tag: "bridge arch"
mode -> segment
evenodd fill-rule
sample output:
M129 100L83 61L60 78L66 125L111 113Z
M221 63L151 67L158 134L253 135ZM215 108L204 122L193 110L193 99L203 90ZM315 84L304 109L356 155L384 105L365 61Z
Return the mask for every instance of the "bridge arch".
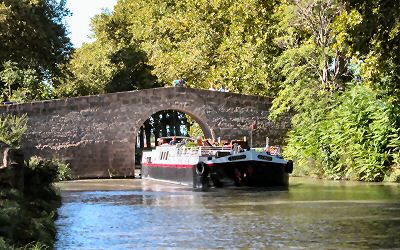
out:
M169 87L82 97L37 102L4 106L0 108L0 113L8 113L27 114L29 119L28 123L29 127L23 142L25 157L36 155L48 158L59 158L70 163L75 176L83 178L93 178L123 176L133 176L135 166L135 139L140 126L152 115L159 111L171 109L183 112L193 117L202 128L206 136L211 138L236 139L245 136L249 137L251 124L256 121L258 129L253 134L253 146L262 146L265 142L265 137L269 137L272 144L282 144L285 135L290 123L289 116L277 122L268 121L269 110L272 104L272 98L189 88L177 88Z
M140 126L144 124L147 119L149 119L150 116L162 111L169 110L173 110L181 112L187 114L199 124L205 136L205 138L215 139L215 135L209 124L210 122L204 114L195 113L188 110L182 109L178 107L170 107L164 109L156 108L152 109L147 112L143 113L138 120L139 127L136 124L135 127L131 130L136 131L136 135L139 132Z

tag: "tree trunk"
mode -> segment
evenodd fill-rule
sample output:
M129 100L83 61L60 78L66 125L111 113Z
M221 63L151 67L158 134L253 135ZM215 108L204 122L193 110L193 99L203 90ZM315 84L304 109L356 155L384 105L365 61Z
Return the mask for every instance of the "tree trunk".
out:
M140 127L139 138L139 148L144 148L144 127L142 126Z
M147 121L144 124L144 129L146 140L146 148L150 149L151 147L151 130L152 128L149 122L149 120L145 120Z
M158 139L160 136L160 126L159 122L160 118L159 119L159 114L154 114L153 116L152 114L153 124L153 132L155 140L155 146L158 146Z

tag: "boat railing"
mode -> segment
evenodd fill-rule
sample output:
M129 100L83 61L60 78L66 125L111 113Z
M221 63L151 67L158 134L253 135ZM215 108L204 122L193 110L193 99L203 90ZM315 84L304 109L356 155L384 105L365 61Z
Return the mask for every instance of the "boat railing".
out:
M180 155L188 155L207 156L212 156L216 154L216 152L221 151L230 151L231 149L230 147L226 146L219 147L211 146L199 146L197 147L184 147L178 148L177 154Z
M281 146L267 146L269 147L261 148L251 148L257 152L266 152L270 154L271 155L279 156L282 155L282 151Z
M250 148L253 150L257 152L265 152L265 148Z

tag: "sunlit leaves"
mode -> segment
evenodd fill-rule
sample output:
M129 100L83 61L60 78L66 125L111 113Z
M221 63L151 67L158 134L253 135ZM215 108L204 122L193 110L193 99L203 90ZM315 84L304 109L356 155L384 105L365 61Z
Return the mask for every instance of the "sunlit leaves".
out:
M390 10L388 3L379 3L366 0L362 3L347 1L333 1L295 0L280 6L275 14L279 23L277 29L279 36L273 41L284 50L275 63L274 70L279 74L283 87L274 101L272 119L291 110L295 114L292 120L293 127L289 134L286 154L292 158L296 159L299 166L298 171L303 173L334 178L351 178L359 180L380 181L389 170L391 165L398 164L399 154L399 130L397 73L399 64L397 59L398 44L391 43L392 39L396 39L398 34L397 21L392 21L394 10ZM381 11L389 13L388 22L382 22L384 15ZM380 88L386 92L375 91ZM393 45L389 51L388 44Z
M70 13L65 8L65 1L43 0L5 0L0 2L0 71L2 75L2 79L0 79L0 88L3 93L3 100L11 100L21 102L46 99L51 98L52 85L56 77L62 77L61 65L69 60L72 47L64 25L63 18ZM7 65L10 61L13 65ZM11 75L16 73L17 77Z
M379 99L373 91L365 86L355 85L348 91L335 99L335 103L331 101L325 102L320 101L315 103L314 108L295 116L293 122L296 129L291 132L287 150L287 154L297 159L303 171L308 171L307 174L313 174L335 178L348 178L367 181L381 181L388 170L390 163L398 154L398 131L392 118L390 106L387 101Z
M117 4L115 15L119 15L120 10L127 11L133 40L137 41L147 54L149 58L149 63L154 67L153 72L163 84L170 84L174 79L183 78L187 80L189 86L207 88L213 83L217 88L223 85L228 86L232 91L245 93L274 95L276 93L270 69L273 57L277 52L277 47L272 43L273 35L271 14L277 1L207 1L203 0L197 1L188 0L176 2L162 1L144 1L130 0Z
M109 51L110 50L109 46L99 46L99 43L94 43L92 44L84 44L80 49L76 51L70 63L69 70L74 74L63 81L67 83L60 85L57 89L57 95L62 96L72 96L89 95L105 93L105 86L111 79L115 71L115 66L110 61L108 57Z
M26 132L28 119L26 115L21 116L9 115L2 115L0 118L0 141L4 142L8 144L13 147L17 148L21 146L21 142L23 134Z
M85 43L81 48L77 49L66 69L70 72L67 78L61 79L58 87L56 91L57 95L62 97L88 95L125 91L148 88L158 86L156 79L151 73L151 68L147 63L147 56L140 47L137 42L128 31L129 22L126 18L127 13L123 12L117 12L113 13L103 13L93 18L92 23L93 34L95 41L91 43ZM120 8L118 4L116 9Z
M68 13L64 6L66 2L62 1L38 0L39 1L26 0L3 0L0 6L0 62L3 63L10 60L15 62L23 68L33 68L45 77L59 74L58 64L66 61L71 51L71 44L67 36L65 27L61 21Z
M363 69L365 81L371 86L384 93L384 95L391 95L399 105L400 101L400 45L398 41L400 40L400 1L368 0L355 1L353 0L346 0L348 13L357 12L357 19L362 20L361 22L351 22L349 23L343 22L343 28L349 35L343 39L343 43L346 43L351 49L354 55L365 61Z
M8 61L3 64L3 69L0 73L0 79L4 84L5 88L3 88L2 93L5 101L24 102L36 100L40 100L49 99L52 93L52 89L50 85L42 81L39 73L35 70L31 68L25 69L21 69L17 63Z

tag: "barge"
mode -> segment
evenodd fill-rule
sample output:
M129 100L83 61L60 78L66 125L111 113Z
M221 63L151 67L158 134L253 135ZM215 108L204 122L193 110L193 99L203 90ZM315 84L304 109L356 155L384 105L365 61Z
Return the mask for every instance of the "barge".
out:
M288 187L289 181L289 175L293 170L293 162L282 158L279 153L279 148L269 147L272 151L261 149L248 148L246 141L232 140L229 145L219 146L214 146L206 141L196 141L200 145L192 146L196 142L194 139L186 137L180 137L175 144L175 138L160 138L167 143L162 144L151 151L143 152L142 161L142 178L158 180L185 185L191 186L196 189L207 190L211 187L243 186L260 187Z

